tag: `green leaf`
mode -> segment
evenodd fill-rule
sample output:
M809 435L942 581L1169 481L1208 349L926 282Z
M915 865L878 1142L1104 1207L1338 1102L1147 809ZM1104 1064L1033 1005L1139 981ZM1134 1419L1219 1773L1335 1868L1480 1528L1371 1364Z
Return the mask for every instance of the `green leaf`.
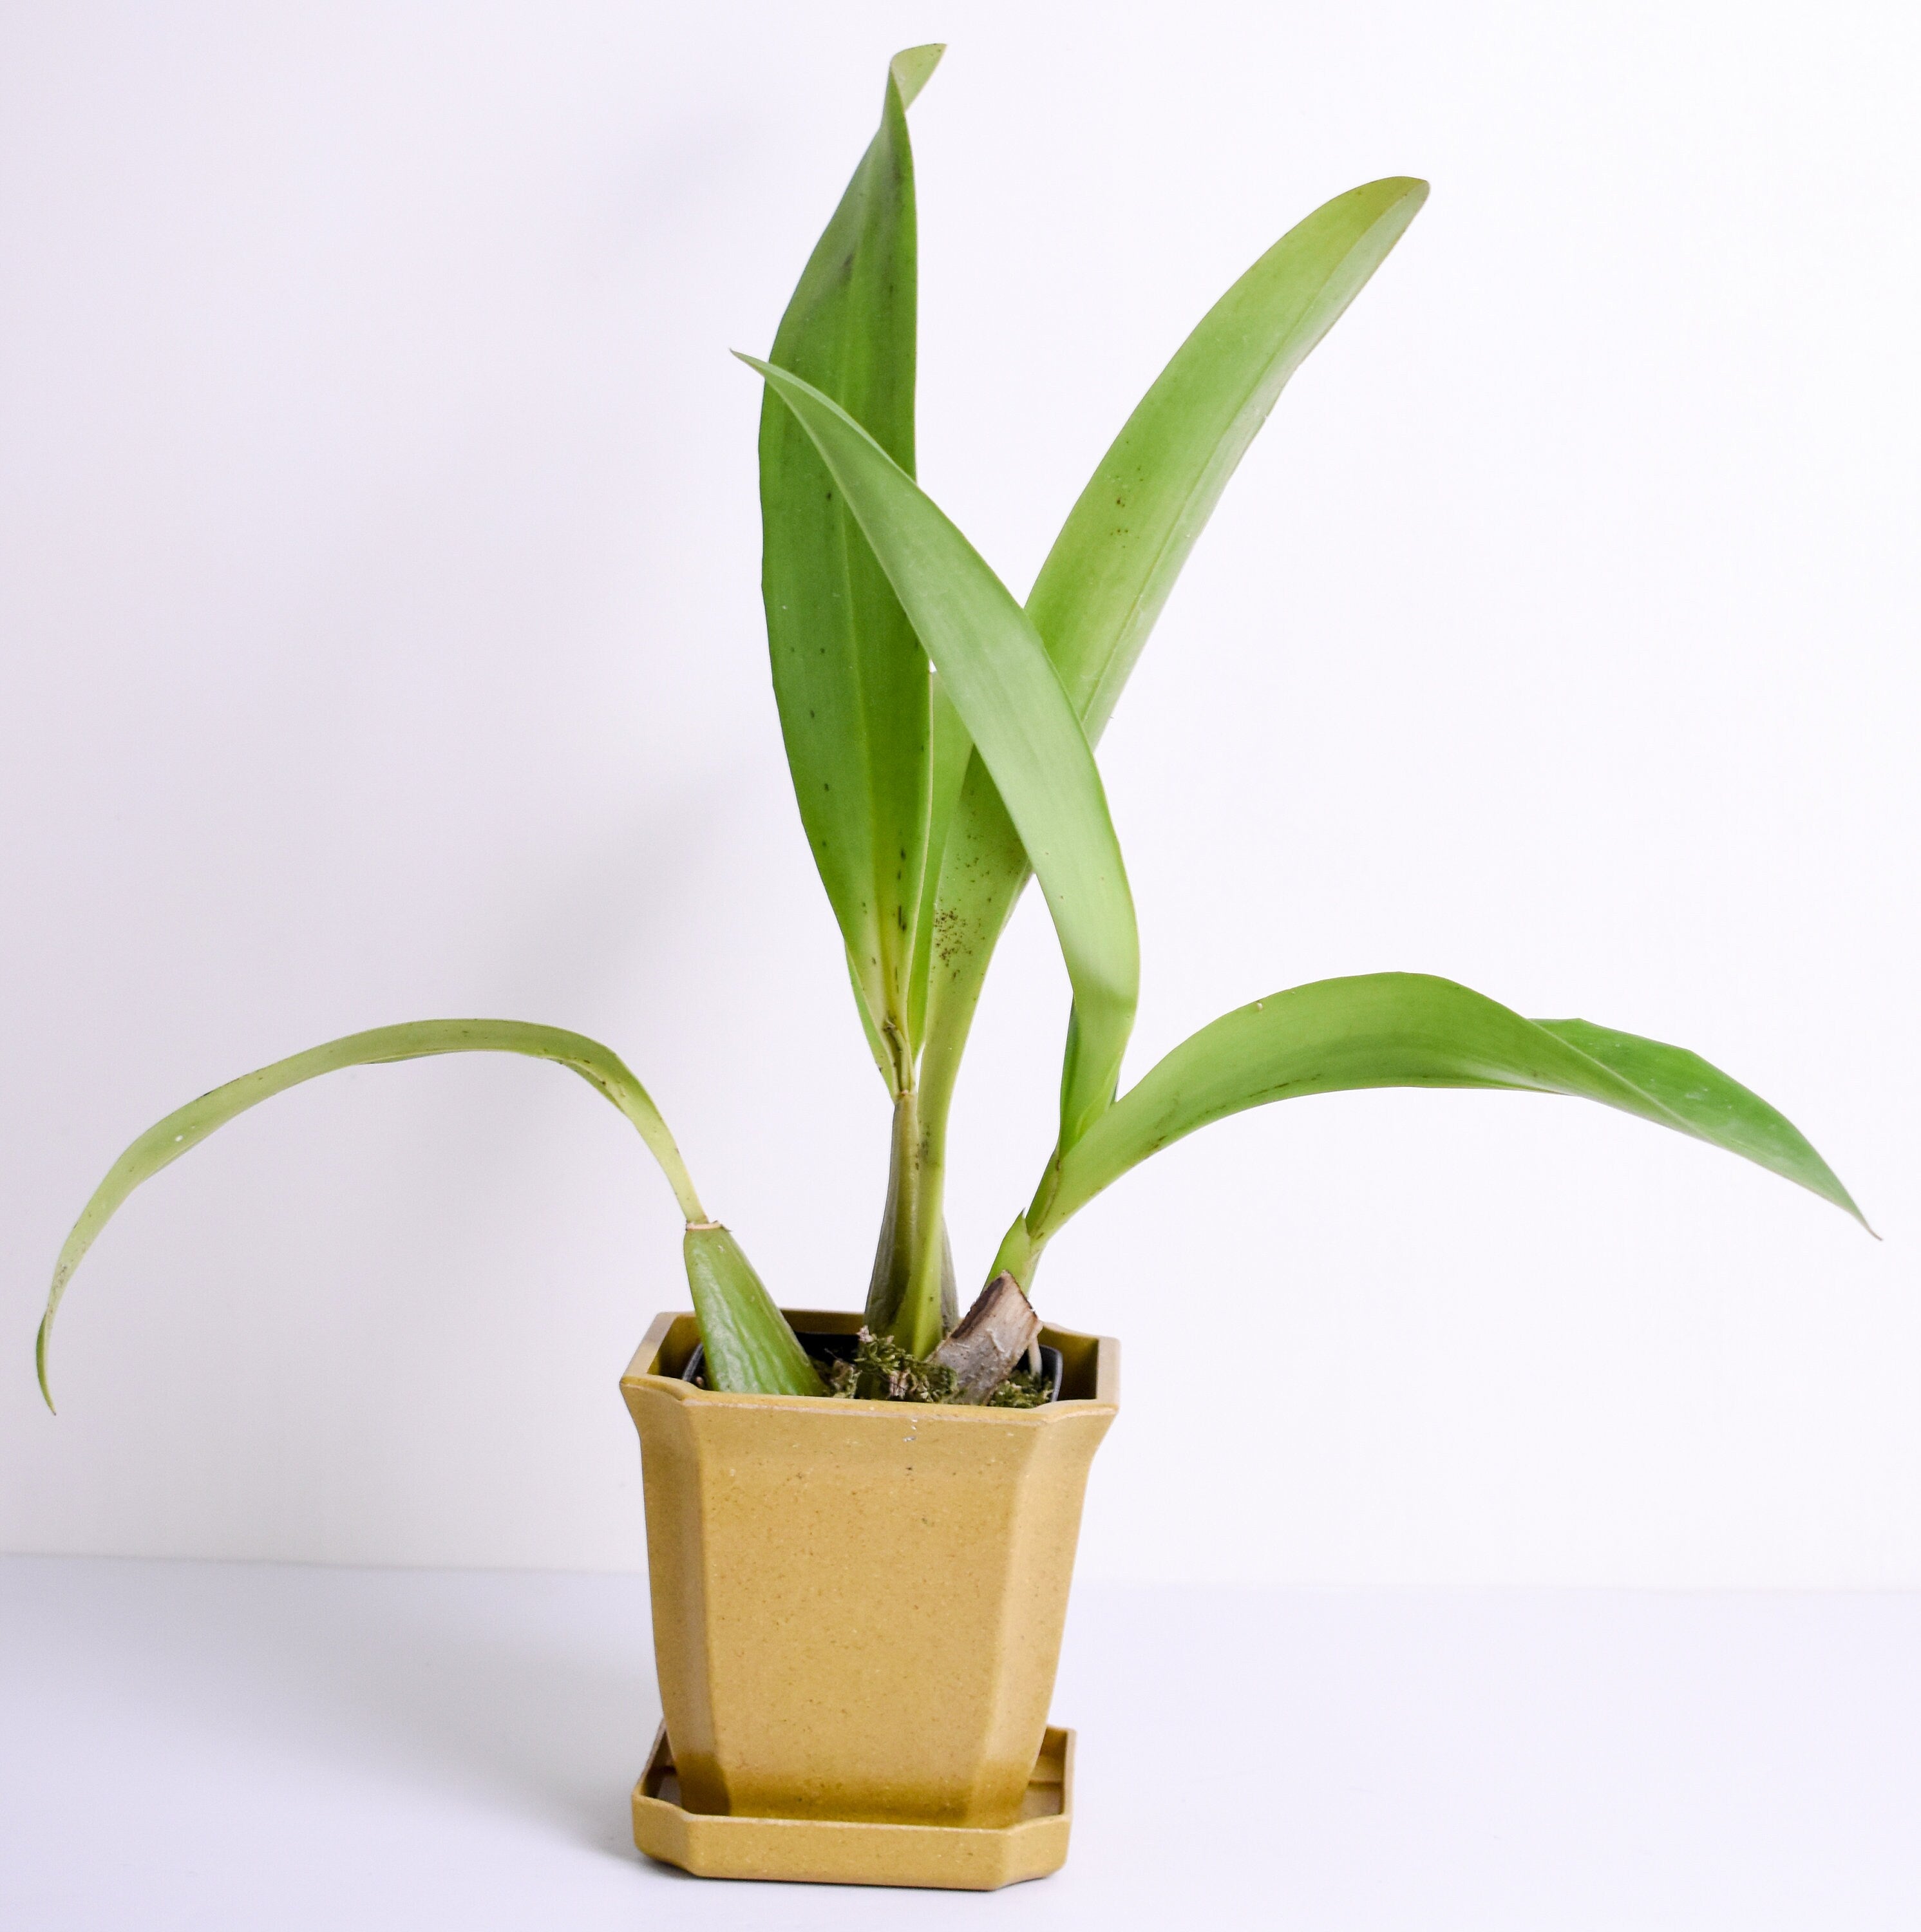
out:
M896 1090L907 1080L912 952L923 890L929 818L929 705L926 663L897 598L851 520L812 442L785 407L767 398L760 433L764 592L775 694L803 824L845 941L868 1033L884 1042L883 1075ZM938 63L941 49L928 46L896 56L885 88L881 124L806 266L776 334L771 356L843 406L910 474L914 470L917 249L913 169L905 110Z
M1063 1098L1063 1144L1070 1144L1110 1100L1134 1012L1138 988L1138 939L1125 872L1091 751L1031 622L961 532L845 410L791 373L743 357L761 374L812 436L895 590L1030 856L1056 926L1073 989L1078 1042L1071 1089Z
M1286 234L1224 295L1190 335L1128 419L1070 514L1038 576L1027 605L1090 740L1097 744L1173 584L1228 481L1290 376L1345 310L1406 228L1427 196L1424 182L1400 177L1361 187L1326 204ZM1026 856L978 760L967 773L944 845L936 890L938 944L932 961L924 1026L923 1088L931 1094L950 1090L993 951L1028 875Z
M342 1068L465 1052L504 1052L551 1060L575 1072L617 1108L635 1126L663 1170L688 1222L705 1226L709 1221L671 1134L645 1089L615 1054L592 1039L560 1029L515 1021L470 1019L420 1022L359 1032L275 1063L215 1088L165 1118L134 1142L114 1163L76 1222L59 1256L37 1343L36 1359L42 1394L52 1407L47 1381L47 1351L54 1318L72 1276L98 1234L134 1190L248 1108L305 1082ZM750 1324L755 1318L751 1307L740 1319Z
M945 51L945 44L924 44L903 50L894 56L890 64L890 79L900 92L903 107L911 106L938 66Z
M892 1088L895 1079L893 1052L876 1025L866 1000L860 970L851 954L843 950L858 1015L870 1054L883 1082Z
M929 838L911 975L910 1046L917 1055L925 1035L926 1006L931 968L934 956L938 890L948 830L953 823L965 779L974 759L972 740L936 673L931 680L932 732Z
M704 1345L708 1384L722 1390L823 1396L827 1390L792 1330L730 1232L716 1223L689 1226L683 1239L684 1258Z
M1226 485L1292 375L1343 314L1411 223L1428 196L1424 182L1399 177L1364 184L1328 202L1288 232L1231 287L1198 325L1130 416L1071 511L1035 581L1028 607L1092 740L1097 742L1157 617Z
M1761 1098L1689 1050L1576 1019L1540 1021L1534 1023L1624 1081L1654 1106L1664 1109L1679 1130L1731 1152L1802 1186L1849 1214L1867 1228L1868 1225L1844 1186L1799 1131ZM1631 1109L1655 1120L1659 1114L1637 1106Z
M1803 1186L1860 1220L1860 1212L1834 1174L1793 1124L1757 1096L1686 1050L1574 1021L1532 1022L1458 984L1426 975L1386 974L1322 981L1282 992L1225 1015L1176 1047L1112 1108L1065 1158L1016 1229L1036 1249L1073 1213L1133 1165L1199 1127L1247 1108L1302 1095L1380 1087L1493 1088L1567 1095L1598 1101L1732 1151Z

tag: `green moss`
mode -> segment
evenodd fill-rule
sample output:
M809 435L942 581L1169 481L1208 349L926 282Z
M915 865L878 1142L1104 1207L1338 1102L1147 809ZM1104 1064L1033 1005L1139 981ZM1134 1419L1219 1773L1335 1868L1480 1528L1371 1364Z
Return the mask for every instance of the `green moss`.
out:
M1010 1408L1031 1408L1043 1406L1052 1400L1051 1386L1041 1377L1023 1368L1017 1368L989 1395L986 1406Z
M913 1355L890 1336L877 1336L863 1328L854 1359L833 1364L828 1377L829 1394L840 1398L929 1403L950 1402L959 1400L959 1382L950 1369Z
M829 1395L842 1399L956 1404L961 1400L959 1380L950 1368L913 1355L890 1337L876 1336L863 1328L852 1360L823 1364ZM1037 1408L1051 1399L1047 1385L1024 1369L1016 1369L990 1394L986 1406L1019 1408Z

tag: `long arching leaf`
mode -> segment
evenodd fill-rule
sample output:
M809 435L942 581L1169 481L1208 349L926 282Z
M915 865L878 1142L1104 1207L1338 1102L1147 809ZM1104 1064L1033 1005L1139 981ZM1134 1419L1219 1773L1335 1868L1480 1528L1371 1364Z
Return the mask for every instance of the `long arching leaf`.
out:
M116 1160L83 1210L60 1252L37 1341L36 1363L43 1396L52 1406L47 1380L47 1350L55 1316L72 1276L98 1234L134 1190L247 1109L308 1080L347 1067L467 1052L506 1052L550 1060L570 1069L600 1093L630 1121L659 1163L689 1224L712 1228L671 1136L645 1089L615 1053L590 1038L559 1028L507 1020L456 1019L407 1023L353 1034L275 1063L218 1087L166 1117L135 1140ZM764 1289L761 1308L743 1288L731 1321L757 1336L758 1354L776 1364L788 1354L787 1378L763 1390L795 1394L818 1394L818 1378ZM791 1349L789 1355L767 1318L770 1310Z
M1073 985L1078 1048L1062 1100L1062 1144L1070 1144L1110 1100L1134 1013L1138 988L1138 939L1125 872L1092 752L1031 622L962 533L845 410L791 373L743 357L759 371L813 439L900 600L1019 832L1049 905Z
M1534 1022L1460 985L1428 975L1387 974L1321 981L1277 994L1224 1015L1173 1049L1110 1109L1061 1163L1052 1189L1025 1216L1025 1240L1034 1250L1094 1195L1143 1159L1201 1126L1243 1109L1302 1095L1387 1086L1496 1088L1572 1096L1599 1102L1728 1150L1796 1183L1862 1220L1847 1190L1799 1131L1766 1102L1690 1052L1575 1020Z
M1097 742L1174 583L1229 479L1290 376L1380 265L1427 198L1425 183L1398 177L1364 185L1333 200L1289 232L1232 286L1191 333L1132 414L1075 505L1045 562L1026 604L1091 743ZM979 760L968 769L950 824L935 823L935 850L944 854L935 891L940 943L916 971L925 971L923 1087L932 1107L950 1092L993 951L1028 875L1026 854Z
M760 438L764 594L774 688L802 822L845 944L866 1030L884 1043L883 1075L895 1088L906 1083L912 951L923 888L929 812L929 705L926 663L895 594L849 517L812 442L788 410L770 395L764 404ZM776 334L771 357L843 406L910 475L914 468L917 270L916 200L905 110L932 71L942 50L929 46L897 54L890 67L880 126L807 264Z

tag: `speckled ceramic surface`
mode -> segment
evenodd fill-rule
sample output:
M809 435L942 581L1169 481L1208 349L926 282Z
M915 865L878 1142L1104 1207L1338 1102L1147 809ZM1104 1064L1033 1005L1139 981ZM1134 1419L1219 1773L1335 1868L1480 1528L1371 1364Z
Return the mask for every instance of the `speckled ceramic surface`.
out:
M642 1444L653 1624L662 1704L683 1810L689 1815L1001 1829L1018 1823L1043 1742L1088 1469L1117 1408L1118 1350L1112 1340L1049 1329L1042 1337L1065 1358L1063 1399L1031 1412L732 1394L704 1390L677 1378L698 1337L691 1314L657 1319L622 1382ZM797 1328L831 1331L858 1327L858 1316L790 1311Z
M705 1877L986 1890L1050 1874L1065 1862L1071 1825L1074 1732L1049 1727L1014 1822L998 1828L718 1816L689 1812L682 1805L677 1774L663 1724L646 1771L632 1795L636 1846L650 1856Z

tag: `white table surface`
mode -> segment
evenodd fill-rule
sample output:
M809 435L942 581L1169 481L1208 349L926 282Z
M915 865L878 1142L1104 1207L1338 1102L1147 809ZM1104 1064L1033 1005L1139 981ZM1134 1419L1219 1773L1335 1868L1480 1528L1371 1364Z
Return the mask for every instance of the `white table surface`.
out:
M1237 1926L1581 1932L1921 1928L1921 1596L1170 1590L1085 1586L1076 1598L1054 1714L1081 1732L1073 1851L1060 1875L987 1896L699 1882L645 1861L631 1849L626 1798L657 1720L639 1578L15 1558L0 1560L0 1924L18 1932L531 1928Z

